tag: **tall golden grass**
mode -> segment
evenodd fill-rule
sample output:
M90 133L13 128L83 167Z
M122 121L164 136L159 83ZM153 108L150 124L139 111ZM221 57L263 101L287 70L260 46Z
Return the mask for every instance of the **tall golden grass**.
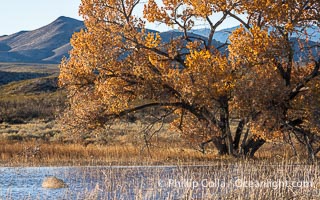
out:
M213 152L205 154L189 147L171 146L153 146L148 149L142 144L139 145L135 144L119 145L121 144L100 145L92 144L86 146L82 144L68 144L56 142L39 142L35 140L33 141L0 141L0 165L4 166L84 166L89 165L93 166L98 165L156 165L179 164L211 164L220 161L231 162L236 162L244 158L235 158L227 156L219 156ZM282 149L275 153L267 152L267 146L264 150L256 155L258 156L253 160L264 161L270 163L277 163L285 161L294 164L302 164L307 162L305 155L294 156Z
M4 123L0 124L0 165L5 166L48 166L52 165L56 166L67 165L129 165L152 164L172 164L213 163L219 160L233 161L238 159L230 157L222 156L218 156L216 150L213 145L207 145L206 154L202 153L200 148L177 133L172 131L167 127L149 140L147 146L143 133L139 132L142 125L138 123L120 124L113 125L111 131L99 133L100 135L87 138L78 144L74 136L62 132L59 126L52 121L49 122L45 121L35 120L25 124L12 124ZM304 163L306 157L302 154L298 156L294 156L290 146L282 143L268 143L259 150L256 155L258 160L269 160L269 162L287 160L297 163ZM304 152L302 149L298 152Z
M85 146L81 144L65 144L53 142L51 143L41 143L33 141L25 142L14 142L2 141L0 144L0 164L3 166L37 166L41 165L50 166L77 165L130 165L153 164L184 163L206 162L218 158L213 154L202 154L201 152L191 149L182 149L178 147L164 148L158 148L154 147L148 150L141 145L139 146L131 144L125 145L91 145Z

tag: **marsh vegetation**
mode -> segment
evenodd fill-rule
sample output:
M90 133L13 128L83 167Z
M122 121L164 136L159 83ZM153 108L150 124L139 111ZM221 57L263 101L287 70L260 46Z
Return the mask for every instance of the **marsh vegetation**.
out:
M85 167L70 167L4 168L0 168L0 185L1 183L0 196L3 199L34 199L38 198L61 199L173 199L265 199L319 199L320 191L319 175L320 176L319 166L303 165L298 165L287 162L272 164L266 162L244 161L229 163L222 161L214 164L206 165L196 165L190 166L186 165L154 166L117 166ZM63 180L69 187L55 190L42 188L41 183L47 176L56 176Z

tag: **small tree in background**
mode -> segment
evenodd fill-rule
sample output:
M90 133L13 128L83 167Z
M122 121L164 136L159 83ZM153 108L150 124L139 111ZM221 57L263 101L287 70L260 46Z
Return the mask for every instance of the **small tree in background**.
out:
M174 114L179 116L171 123L191 138L203 138L202 146L211 140L222 154L252 156L267 140L282 137L286 134L294 133L301 142L306 145L311 160L319 149L316 143L319 133L319 60L315 57L309 57L308 61L302 68L294 62L294 45L290 38L294 33L301 39L300 46L310 52L315 48L308 44L308 33L304 30L312 25L319 28L319 1L309 1L163 1L161 7L153 0L144 5L144 18L134 15L140 8L140 0L82 0L80 11L87 29L73 35L71 42L73 47L69 60L65 60L61 63L60 84L68 89L70 106L66 113L69 125L77 129L93 129L103 126L108 122L131 113L141 112L151 107L162 108L167 111L163 117ZM217 29L228 16L241 22L241 27L231 34L228 53L221 53L221 46L215 45L213 37ZM183 32L183 36L172 38L166 43L158 32L146 30L146 22L160 22L172 27L177 28ZM197 36L189 32L199 20L208 24L210 31L208 38ZM230 122L232 118L240 119L235 133L231 132ZM213 13L222 13L221 18L217 19L210 17ZM237 16L243 13L247 14L246 22Z

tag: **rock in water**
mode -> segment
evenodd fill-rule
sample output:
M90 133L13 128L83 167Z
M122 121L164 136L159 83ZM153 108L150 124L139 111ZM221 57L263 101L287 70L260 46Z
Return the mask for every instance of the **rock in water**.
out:
M66 183L62 180L55 177L48 177L44 179L42 183L42 187L45 188L49 188L53 189L64 188L68 187Z

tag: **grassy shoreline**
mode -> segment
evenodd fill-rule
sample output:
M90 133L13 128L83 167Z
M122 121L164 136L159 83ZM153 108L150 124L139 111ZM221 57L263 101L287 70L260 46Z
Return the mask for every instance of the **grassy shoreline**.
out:
M2 142L0 144L0 167L47 166L136 166L141 165L145 166L158 165L212 165L219 163L231 164L240 162L245 162L275 164L286 164L303 165L308 163L303 155L299 156L301 157L284 155L268 156L258 153L256 158L252 159L236 158L228 156L220 156L214 153L205 154L190 148L168 147L154 147L150 148L150 152L141 145L139 146L131 144L125 145L97 145L91 144L86 146L82 144L66 144L55 142L46 142L42 143L37 141L18 141Z
M75 136L64 133L54 121L33 120L23 124L16 124L0 123L0 167L25 166L81 166L148 165L209 165L222 162L227 164L247 161L255 163L262 162L272 164L307 164L306 155L294 156L289 145L281 143L277 144L273 143L266 143L257 153L254 159L235 158L230 156L220 156L215 148L212 144L207 147L205 154L195 148L194 144L190 143L180 135L167 129L160 132L149 141L149 146L146 146L143 135L139 130L140 126L135 123L114 125L111 131L93 137L89 137L82 141L76 141Z

